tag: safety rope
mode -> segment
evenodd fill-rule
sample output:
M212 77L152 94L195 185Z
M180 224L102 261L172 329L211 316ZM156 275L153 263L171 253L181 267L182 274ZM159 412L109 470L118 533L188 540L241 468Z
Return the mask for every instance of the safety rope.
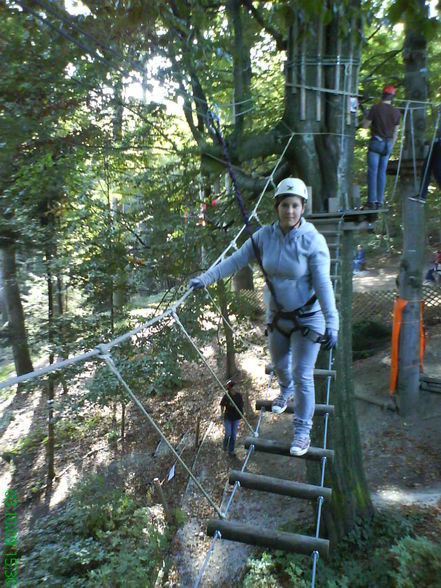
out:
M404 144L404 134L406 123L407 116L409 108L409 101L407 101L406 104L403 117L400 133L400 146L398 162L397 167L397 171L395 177L393 188L391 194L390 200L393 202L398 183L400 169L401 165L403 148Z
M249 234L254 254L264 277L267 286L274 300L276 306L280 311L283 308L277 297L275 289L264 268L260 250L254 239L253 232L248 214L246 210L245 204L241 195L235 174L231 162L226 142L221 131L219 117L212 112L214 111L209 111L209 124L214 131L219 142L222 147L229 174L234 187L235 196L241 212L245 225L246 229Z

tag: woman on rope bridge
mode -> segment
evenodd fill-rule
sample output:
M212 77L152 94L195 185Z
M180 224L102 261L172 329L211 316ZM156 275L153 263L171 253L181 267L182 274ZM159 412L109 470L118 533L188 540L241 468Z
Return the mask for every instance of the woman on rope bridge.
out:
M308 194L306 186L302 180L297 178L287 178L278 184L274 197L274 205L278 220L270 225L263 226L231 256L198 277L190 280L189 286L195 289L203 288L241 269L256 258L261 265L267 282L264 293L271 359L280 387L280 395L272 402L272 412L280 414L286 410L288 401L294 396L294 435L290 453L299 456L307 452L310 445L310 433L315 406L315 396L313 372L321 342L328 349L336 348L339 322L330 276L330 255L325 239L303 216Z

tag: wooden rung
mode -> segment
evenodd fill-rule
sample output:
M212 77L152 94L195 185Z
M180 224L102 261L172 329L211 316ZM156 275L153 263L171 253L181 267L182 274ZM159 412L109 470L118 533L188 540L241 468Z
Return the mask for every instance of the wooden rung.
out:
M327 414L334 415L334 405L316 404L315 407L315 415L324 414L329 413ZM256 410L259 410L263 408L268 411L271 411L272 407L272 400L256 400ZM286 412L289 414L294 414L294 403L291 402L287 404Z
M420 382L426 382L436 384L440 386L441 386L441 380L440 378L436 378L430 377L424 374L420 374Z
M314 371L314 376L317 377L326 377L330 376L334 378L336 377L336 370L323 369L315 368ZM265 374L269 374L273 371L272 365L269 363L265 365Z
M315 368L314 371L314 376L321 377L326 377L330 376L334 378L336 377L336 370L323 369Z
M441 393L441 384L438 384L434 383L423 380L421 381L420 382L420 389L426 391L433 393Z
M330 500L332 492L330 488L281 479L263 475L258 475L246 472L242 472L237 470L231 470L228 483L232 484L239 482L241 487L293 497L309 499L315 499L321 496L325 500Z
M255 451L259 451L267 453L276 454L293 457L298 457L296 456L290 456L290 444L274 440L248 436L245 439L245 448L247 449L253 444ZM332 461L334 460L334 450L325 449L316 447L310 447L307 453L299 457L316 461L320 461L323 456Z
M210 519L207 523L207 535L214 536L215 532L219 531L222 539L232 540L252 545L282 550L288 552L310 555L316 550L322 558L327 559L329 552L329 541L325 539L317 538L309 536L262 528L257 526L245 525L236 521L218 520Z

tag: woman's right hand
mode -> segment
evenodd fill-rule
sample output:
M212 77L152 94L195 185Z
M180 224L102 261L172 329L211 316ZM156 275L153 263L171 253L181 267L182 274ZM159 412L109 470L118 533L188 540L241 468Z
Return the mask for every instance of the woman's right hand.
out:
M203 281L200 277L198 277L190 279L189 283L189 287L196 290L197 289L201 289L205 287L205 285Z

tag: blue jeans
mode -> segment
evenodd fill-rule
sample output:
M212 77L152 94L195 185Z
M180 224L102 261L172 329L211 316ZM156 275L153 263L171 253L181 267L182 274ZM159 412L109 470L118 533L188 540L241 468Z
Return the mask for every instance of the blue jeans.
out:
M359 271L364 270L365 266L365 262L363 260L355 259L353 261L353 271Z
M393 143L392 139L385 139L381 141L376 138L372 138L369 143L368 149L367 164L368 206L375 207L376 203L383 204L384 200L384 195L386 180L386 171L388 162L392 148Z
M309 435L312 425L312 420L315 408L315 393L313 372L320 346L301 334L300 331L295 331L289 339L274 328L269 334L268 340L273 368L277 376L281 393L286 399L294 394L294 406L295 412L293 423L296 432L301 435ZM318 311L311 317L299 319L299 324L307 326L318 333L324 334L325 322L322 312ZM279 320L281 329L289 331L293 325L291 321Z
M228 450L231 455L234 451L238 428L240 420L231 420L224 417L224 424L225 432L223 442L223 449Z

